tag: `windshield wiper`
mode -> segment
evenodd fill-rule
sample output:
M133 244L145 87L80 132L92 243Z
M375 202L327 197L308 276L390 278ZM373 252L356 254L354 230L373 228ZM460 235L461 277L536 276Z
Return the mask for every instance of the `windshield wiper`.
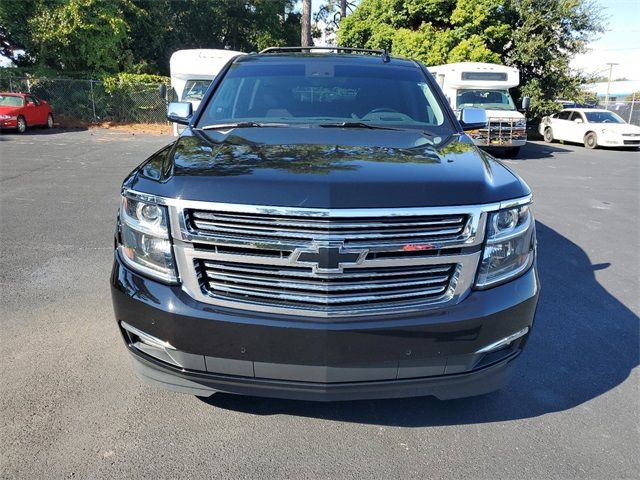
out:
M363 128L367 129L388 130L399 130L399 129L381 126L368 124L364 122L352 122L347 121L340 123L335 123L319 124L320 127L327 128Z
M288 127L290 124L282 123L261 123L250 121L243 122L221 124L215 124L209 125L202 127L197 127L197 129L202 130L220 130L236 128L249 128L272 127Z

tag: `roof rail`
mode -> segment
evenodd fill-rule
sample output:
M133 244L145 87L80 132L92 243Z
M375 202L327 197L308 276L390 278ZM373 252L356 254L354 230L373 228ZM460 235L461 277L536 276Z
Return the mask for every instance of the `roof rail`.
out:
M388 63L390 59L389 55L386 49L370 49L362 48L342 47L320 46L294 46L292 47L269 47L259 52L260 54L269 53L294 52L301 52L315 50L343 52L352 53L368 53L381 55L384 63Z

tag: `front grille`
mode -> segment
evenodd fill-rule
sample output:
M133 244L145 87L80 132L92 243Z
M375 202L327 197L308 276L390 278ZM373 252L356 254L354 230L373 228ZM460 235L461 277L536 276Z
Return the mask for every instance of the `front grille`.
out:
M489 117L487 127L470 133L471 138L478 144L483 145L509 145L516 141L526 140L526 128L517 125L522 119L504 118L497 118Z
M324 317L345 317L384 314L433 308L459 301L469 292L477 267L487 214L484 206L422 208L334 210L218 204L182 201L182 205L170 207L175 253L183 289L198 301L222 307L288 315Z
M638 140L623 140L624 145L633 145L640 146L640 139Z
M249 263L223 262L196 260L196 267L200 274L202 286L209 295L225 300L238 300L276 306L311 309L325 311L337 310L347 307L360 307L364 308L394 306L404 303L424 302L440 299L446 294L457 266L453 264L444 264L407 267L345 268L343 272L332 275L315 274L309 267L260 265Z
M363 244L372 245L379 243L421 243L451 239L461 236L468 221L468 215L394 216L383 218L314 218L310 217L269 215L214 211L187 210L188 224L194 234L206 236L221 236L242 239L276 239L296 242L303 241L341 241L347 246Z

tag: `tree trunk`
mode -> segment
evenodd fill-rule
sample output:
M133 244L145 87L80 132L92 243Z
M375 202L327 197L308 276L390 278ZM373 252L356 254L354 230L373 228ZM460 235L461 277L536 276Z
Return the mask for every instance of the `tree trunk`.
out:
M301 35L301 46L313 46L311 35L311 0L303 0L302 18Z
M340 0L340 20L341 20L346 16L347 8L347 0Z

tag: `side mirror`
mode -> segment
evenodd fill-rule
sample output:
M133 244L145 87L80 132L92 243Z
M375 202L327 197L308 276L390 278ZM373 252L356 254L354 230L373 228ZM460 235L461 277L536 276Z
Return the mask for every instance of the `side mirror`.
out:
M526 96L522 98L521 109L525 111L528 111L530 107L530 97Z
M584 123L582 119L581 118L578 118L574 119L575 124L576 123L580 123L578 124Z
M460 119L460 123L464 131L475 130L485 128L487 124L487 115L484 109L469 107L461 110Z
M171 102L168 107L167 118L169 121L174 122L179 124L188 125L191 117L193 113L193 108L191 102Z
M166 98L167 88L165 84L160 84L159 89L159 94L160 98L164 99Z

